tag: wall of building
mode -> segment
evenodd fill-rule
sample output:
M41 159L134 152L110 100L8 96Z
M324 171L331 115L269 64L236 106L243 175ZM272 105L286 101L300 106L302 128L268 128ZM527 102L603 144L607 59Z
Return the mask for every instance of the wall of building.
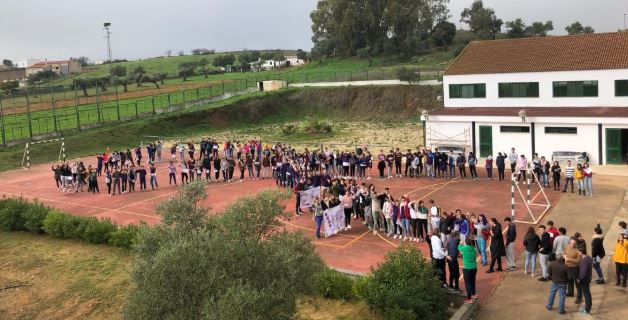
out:
M466 128L470 131L473 120L475 123L475 142L470 141L467 152L472 150L473 142L479 157L480 145L480 126L492 126L492 133L493 157L499 152L509 152L512 147L516 148L518 154L524 154L528 157L532 157L532 144L531 133L500 133L500 126L530 126L533 121L535 125L535 152L550 159L554 151L564 151L587 152L592 164L600 164L599 147L598 124L603 124L602 139L602 145L603 157L606 157L606 128L621 128L628 129L628 118L532 118L523 123L515 117L481 117L459 116L432 116L426 124L427 147L435 147L438 142L446 141L449 136L452 141L461 136ZM545 134L545 126L554 127L577 127L577 134Z
M1 82L17 80L22 80L26 78L26 72L24 68L18 68L20 69L5 70L1 70L0 73L0 84Z
M602 106L608 107L615 106L628 106L628 97L615 97L615 80L628 80L628 69L621 70L583 71L526 73L512 73L481 75L456 75L443 77L445 107L532 107L536 106L551 107L579 107ZM598 97L553 98L553 81L577 81L598 80ZM498 84L503 82L539 82L539 98L498 98ZM486 98L459 98L449 99L449 84L470 84L473 83L486 83Z

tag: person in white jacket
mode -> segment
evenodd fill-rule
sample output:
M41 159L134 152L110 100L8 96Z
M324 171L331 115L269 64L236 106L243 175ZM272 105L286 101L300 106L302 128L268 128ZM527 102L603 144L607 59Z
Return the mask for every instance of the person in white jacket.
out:
M430 239L432 252L432 256L435 267L438 273L438 276L442 286L446 286L446 276L445 272L446 264L446 259L445 259L447 255L443 245L442 241L439 236L439 228L434 228Z

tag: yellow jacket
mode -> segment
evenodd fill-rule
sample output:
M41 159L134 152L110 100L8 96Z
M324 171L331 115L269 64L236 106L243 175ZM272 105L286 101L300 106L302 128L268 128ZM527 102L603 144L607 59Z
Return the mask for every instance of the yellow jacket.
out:
M615 248L614 249L613 258L614 262L626 264L628 264L628 239L625 239L621 242L616 242Z
M580 170L576 169L574 173L574 176L576 180L582 180L584 178L582 170Z

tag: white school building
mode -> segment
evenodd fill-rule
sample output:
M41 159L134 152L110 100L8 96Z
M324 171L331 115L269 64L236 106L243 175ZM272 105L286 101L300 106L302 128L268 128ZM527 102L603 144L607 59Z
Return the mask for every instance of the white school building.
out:
M434 148L441 147L460 147L473 152L482 158L502 152L509 153L512 147L530 159L535 152L550 159L555 152L586 152L591 164L626 164L628 160L628 32L616 32L585 35L530 38L471 42L445 72L443 78L443 108L424 113L426 146Z

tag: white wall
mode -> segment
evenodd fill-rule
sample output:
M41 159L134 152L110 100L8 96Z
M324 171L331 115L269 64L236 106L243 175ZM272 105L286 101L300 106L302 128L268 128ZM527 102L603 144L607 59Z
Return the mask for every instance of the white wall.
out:
M602 141L603 157L606 157L606 128L623 128L628 129L628 118L569 118L551 117L530 119L525 124L515 117L482 117L460 116L431 116L426 124L427 138L427 147L435 145L434 131L440 134L437 138L448 137L462 137L461 133L467 128L469 132L469 141L471 138L471 125L475 120L475 145L478 156L480 151L480 132L479 127L487 125L492 126L493 145L493 153L494 157L498 152L510 152L511 147L515 147L518 154L525 154L528 158L532 159L531 133L500 133L500 126L531 126L530 122L535 122L535 152L550 160L554 151L563 151L588 152L591 164L599 164L598 129L598 123L603 124ZM556 127L577 127L578 132L574 135L568 134L545 134L545 126ZM471 140L467 152L472 150Z
M522 73L513 73L478 75L452 75L443 77L444 97L445 107L534 107L538 106L547 107L563 107L568 106L572 107L603 106L607 107L618 106L628 106L628 97L615 97L615 80L628 80L628 69L620 70L586 71L554 72ZM598 97L553 98L553 81L581 81L584 80L598 80ZM498 98L498 84L503 82L539 82L539 98ZM486 98L475 98L469 99L461 98L449 99L449 84L470 84L473 83L486 83Z

